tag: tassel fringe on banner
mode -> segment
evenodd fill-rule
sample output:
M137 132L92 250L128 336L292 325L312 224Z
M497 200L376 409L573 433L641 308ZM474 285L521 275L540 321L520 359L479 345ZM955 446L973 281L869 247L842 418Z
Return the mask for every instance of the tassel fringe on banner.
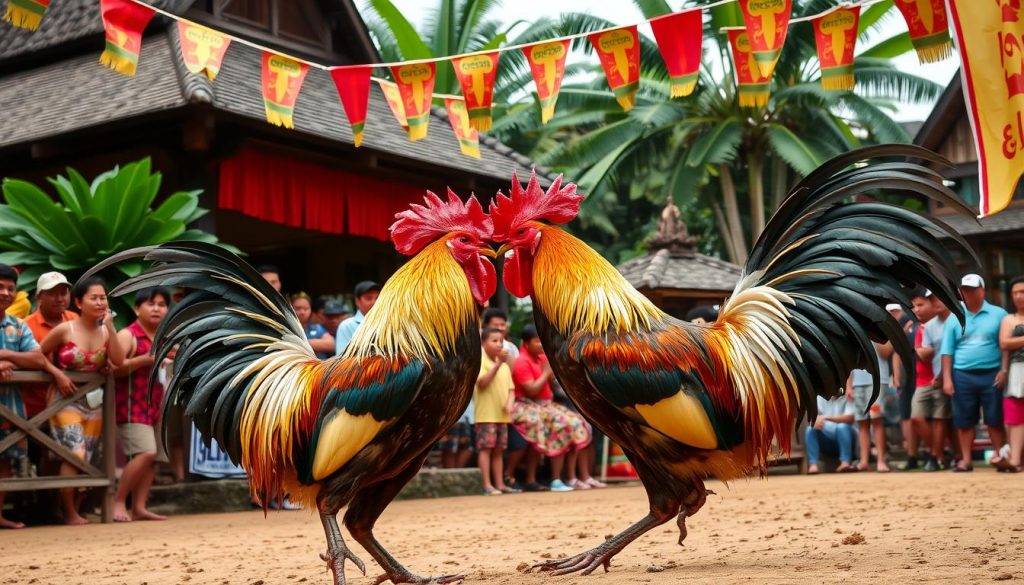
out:
M671 86L670 91L671 98L685 97L693 93L696 87L699 75L695 73L690 75L678 77L671 77L670 82Z
M100 64L126 76L134 76L137 68L138 60L138 56L124 51L119 47L108 40L106 43L106 47L99 59Z
M852 66L830 69L823 69L821 72L821 83L823 88L830 91L845 91L852 90L855 85L855 78Z
M953 55L954 50L952 41L947 30L937 34L917 39L912 39L912 43L921 64L926 64L938 62L946 59Z
M757 85L746 85L738 88L737 95L739 106L745 108L752 108L763 107L767 105L770 97L769 83Z
M23 28L32 31L37 30L41 23L48 6L49 0L42 1L38 0L8 0L8 4L3 19L17 27Z

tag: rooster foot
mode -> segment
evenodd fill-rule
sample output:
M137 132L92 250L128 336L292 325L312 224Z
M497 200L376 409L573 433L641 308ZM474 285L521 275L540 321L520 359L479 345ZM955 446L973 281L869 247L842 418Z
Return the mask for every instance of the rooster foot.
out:
M366 571L364 562L353 553L342 543L340 547L328 548L327 552L320 554L320 558L325 561L332 572L334 576L334 585L345 585L346 583L344 572L344 563L346 559L351 561L357 566L365 577Z
M684 546L684 541L688 535L688 531L685 522L687 517L695 515L701 508L705 504L707 495L716 495L714 491L705 489L697 492L692 501L684 505L677 517L677 524L679 531L678 545Z
M402 572L394 575L390 575L386 573L379 576L375 579L373 585L380 585L390 580L395 585L407 583L416 584L432 584L442 585L456 583L460 582L465 579L465 575L457 574L447 575L436 577L420 577L408 572Z
M607 573L612 557L620 551L622 547L609 547L602 544L593 549L568 558L554 559L535 564L530 570L537 569L543 572L549 572L553 575L563 575L580 571L582 575L589 575L601 565Z

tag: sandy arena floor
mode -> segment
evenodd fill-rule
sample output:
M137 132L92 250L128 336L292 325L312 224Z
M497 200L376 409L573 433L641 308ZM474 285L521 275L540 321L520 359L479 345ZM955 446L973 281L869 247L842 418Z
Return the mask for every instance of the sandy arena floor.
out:
M520 564L583 551L642 516L646 510L643 488L632 486L577 493L458 498L396 502L379 523L378 538L410 569L422 575L465 572L467 583L513 584L710 583L886 583L941 582L973 583L1024 579L1024 477L980 469L972 474L941 473L824 475L815 477L783 476L725 486L711 483L717 493L690 522L686 548L678 547L673 523L653 530L614 559L611 573L556 578L517 571ZM0 584L37 585L162 584L330 584L329 576L317 555L325 548L319 521L307 512L272 512L266 520L260 512L175 517L165 523L139 522L128 525L92 525L80 528L46 527L0 531ZM371 559L345 535L356 553L367 562L369 578L349 565L349 584L368 585L379 571Z

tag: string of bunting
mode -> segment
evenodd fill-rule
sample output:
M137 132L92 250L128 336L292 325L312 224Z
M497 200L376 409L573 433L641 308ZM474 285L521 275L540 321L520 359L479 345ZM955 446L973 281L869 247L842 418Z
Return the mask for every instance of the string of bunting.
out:
M230 44L237 42L262 51L261 83L267 121L292 129L294 108L302 83L311 67L328 71L334 83L358 148L363 140L371 82L377 82L395 118L413 141L426 138L433 98L443 100L462 153L479 158L479 132L492 128L493 91L501 53L516 50L523 52L533 75L544 124L553 116L572 39L586 37L598 56L611 90L624 111L632 109L639 86L640 44L637 24L566 36L524 45L513 45L467 54L391 63L330 66L297 58L196 23L137 0L99 0L106 40L99 62L124 75L134 75L140 55L143 31L157 12L178 22L183 62L191 72L215 79ZM814 16L792 19L792 0L724 0L651 19L649 24L669 74L672 98L685 97L693 92L697 82L703 39L702 10L733 2L739 5L745 26L723 29L729 37L740 106L763 107L769 100L771 78L791 24L808 20L813 24L823 88L846 91L854 87L853 63L861 8L882 1L872 0L851 4L846 2ZM951 55L952 45L944 0L894 0L907 23L911 39L921 63L935 62ZM43 20L51 0L8 0L4 19L18 27L35 30ZM463 95L434 93L437 63L450 61ZM392 81L372 76L373 68L388 68Z

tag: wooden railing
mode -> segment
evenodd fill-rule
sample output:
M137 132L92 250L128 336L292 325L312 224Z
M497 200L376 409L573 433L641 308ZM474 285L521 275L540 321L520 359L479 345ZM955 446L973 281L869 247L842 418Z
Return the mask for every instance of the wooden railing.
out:
M116 485L116 444L115 401L113 378L96 373L64 372L79 387L73 395L61 398L27 421L0 404L0 418L10 421L18 430L0 441L0 454L27 436L58 456L61 460L77 468L82 473L74 476L50 476L0 479L0 491L6 492L47 489L91 487L106 487L102 509L102 521L107 524L113 520L113 501ZM81 459L38 428L62 408L84 397L86 393L103 386L102 416L103 420L102 438L103 470ZM52 383L52 377L42 372L32 371L14 371L11 383Z

